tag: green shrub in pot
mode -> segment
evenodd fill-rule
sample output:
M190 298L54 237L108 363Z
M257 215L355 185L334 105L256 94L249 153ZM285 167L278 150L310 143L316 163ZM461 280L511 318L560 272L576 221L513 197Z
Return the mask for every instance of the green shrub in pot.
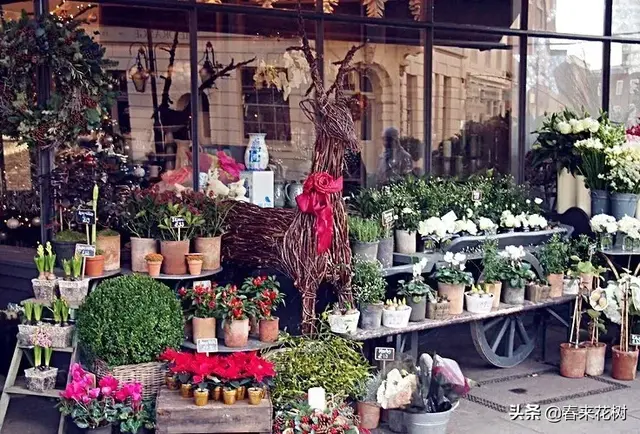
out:
M382 229L380 223L375 220L366 219L356 216L350 216L348 220L349 234L353 254L361 256L366 259L372 261L377 261L377 256L378 245L382 234Z
M380 262L376 261L367 261L356 255L353 260L352 267L352 290L360 308L361 314L361 327L364 329L373 329L381 326L383 304L386 294L387 283L382 273L382 266Z
M562 239L559 234L554 234L550 240L541 247L537 255L545 274L546 279L551 287L551 297L558 297L562 295L564 274L568 267L569 251L569 246L566 240Z
M78 312L77 325L79 341L90 359L99 359L111 366L145 363L155 361L158 355L168 347L179 348L183 338L183 317L180 302L169 287L147 276L133 274L105 280L88 296Z

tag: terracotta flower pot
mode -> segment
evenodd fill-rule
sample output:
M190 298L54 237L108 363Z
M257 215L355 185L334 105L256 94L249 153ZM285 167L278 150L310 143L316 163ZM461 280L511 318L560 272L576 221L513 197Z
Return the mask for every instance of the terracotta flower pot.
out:
M158 277L160 274L162 263L162 261L158 262L151 262L147 261L146 264L147 270L150 277Z
M241 386L236 389L236 400L243 400L246 398L247 390L245 386Z
M587 349L583 347L576 348L572 343L562 343L560 346L560 374L565 377L570 378L583 378L585 373L586 367Z
M114 271L120 269L120 235L102 235L98 234L96 240L96 248L103 251L104 261L104 271Z
M463 310L464 302L464 296L465 284L452 285L454 284L447 284L439 282L438 285L438 294L441 296L446 296L449 300L449 314L454 315L462 314Z
M243 320L230 320L232 321L225 320L224 327L224 345L231 348L239 348L244 347L248 344L249 326L249 322L248 318Z
M638 349L626 352L621 351L619 346L612 346L612 377L617 380L630 381L635 380L636 376L639 352Z
M606 344L601 342L593 344L590 342L585 342L580 345L587 349L585 374L591 376L598 376L603 374L605 365Z
M131 249L131 268L133 272L143 272L147 271L147 265L145 258L147 254L157 253L157 240L150 238L143 238L131 237L130 243Z
M222 237L218 236L219 237L199 237L195 239L195 252L203 254L203 260L204 260L202 268L204 270L216 270L220 268L221 264L221 241Z
M207 405L209 398L209 391L206 389L202 390L197 388L194 392L194 402L196 406L203 406Z
M499 282L485 283L484 285L484 289L489 292L493 294L493 299L492 308L496 308L499 307L501 295L502 283L500 280Z
M187 272L187 265L185 259L185 255L189 253L189 240L184 240L180 241L161 241L161 253L164 257L163 268L164 273L170 275L185 275Z
M180 394L182 398L189 398L193 397L193 389L191 384L181 384L180 387Z
M216 337L216 318L204 318L192 317L192 339L194 344L197 344L198 339L208 339Z
M215 401L220 401L222 398L222 388L221 386L217 386L210 390L210 398Z
M189 274L192 276L197 276L201 274L202 272L203 261L201 260L188 260L188 266Z
M177 379L175 375L171 374L166 374L165 377L165 384L169 390L179 390L180 386Z
M223 401L225 405L234 405L237 399L237 394L236 390L232 389L224 389L223 392Z
M104 275L104 256L100 255L97 255L93 257L86 257L85 270L85 277L98 277Z
M380 407L374 403L362 402L358 401L357 404L357 413L360 419L359 428L367 429L369 430L377 428L379 424L381 411Z
M249 388L248 391L248 395L249 399L248 400L250 405L259 405L262 400L263 396L263 389L259 388Z
M546 277L551 289L549 295L552 298L560 297L563 295L564 281L564 274L550 274Z
M274 342L278 339L279 331L279 317L273 317L270 319L261 319L259 322L259 340L262 342Z

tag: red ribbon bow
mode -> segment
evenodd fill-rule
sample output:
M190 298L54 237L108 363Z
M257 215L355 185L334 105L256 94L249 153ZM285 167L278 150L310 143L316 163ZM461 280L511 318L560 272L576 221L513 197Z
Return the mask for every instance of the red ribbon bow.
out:
M316 219L315 225L317 237L317 253L321 254L327 251L330 247L333 234L333 209L329 199L329 194L340 192L343 188L343 180L342 176L336 179L326 172L317 172L311 174L304 183L302 193L296 197L297 204L301 212L315 215Z

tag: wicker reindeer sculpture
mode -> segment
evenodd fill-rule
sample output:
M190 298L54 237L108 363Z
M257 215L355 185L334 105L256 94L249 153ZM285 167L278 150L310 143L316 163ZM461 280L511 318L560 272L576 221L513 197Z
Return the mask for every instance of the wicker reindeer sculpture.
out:
M348 98L344 96L342 87L346 76L352 69L349 65L359 47L352 47L342 61L335 63L339 66L335 81L329 88L325 89L317 59L314 55L305 32L301 30L303 46L288 48L303 52L310 67L312 84L306 95L313 95L300 104L302 111L315 124L316 135L311 173L305 182L303 193L297 198L298 210L261 208L251 204L239 203L233 207L229 215L230 228L223 241L226 258L244 264L274 267L289 275L302 296L302 332L313 333L316 322L315 301L320 284L327 281L333 284L341 303L354 303L351 288L351 253L349 245L345 206L342 197L342 176L346 149L358 151L358 143ZM305 28L300 18L301 29Z

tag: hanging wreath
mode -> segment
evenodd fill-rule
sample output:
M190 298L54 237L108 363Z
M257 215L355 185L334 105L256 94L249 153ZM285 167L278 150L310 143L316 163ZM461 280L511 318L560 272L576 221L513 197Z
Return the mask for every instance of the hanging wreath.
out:
M49 14L37 19L31 18L24 13L19 20L1 22L0 27L0 128L2 133L15 139L22 145L32 147L52 147L75 143L78 136L100 127L102 118L109 115L107 108L114 102L115 93L112 79L105 69L116 64L104 58L105 49L97 43L80 27L81 21ZM50 97L43 108L37 106L37 69L41 66L49 66L52 78Z

